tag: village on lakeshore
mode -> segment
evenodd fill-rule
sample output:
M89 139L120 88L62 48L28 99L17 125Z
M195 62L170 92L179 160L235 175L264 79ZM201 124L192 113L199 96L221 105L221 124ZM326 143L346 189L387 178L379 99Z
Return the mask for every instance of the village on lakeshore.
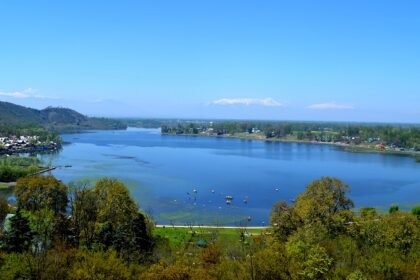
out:
M0 154L10 154L27 152L38 151L51 151L56 150L61 147L60 143L53 141L41 141L40 137L35 135L36 136L18 136L0 137Z

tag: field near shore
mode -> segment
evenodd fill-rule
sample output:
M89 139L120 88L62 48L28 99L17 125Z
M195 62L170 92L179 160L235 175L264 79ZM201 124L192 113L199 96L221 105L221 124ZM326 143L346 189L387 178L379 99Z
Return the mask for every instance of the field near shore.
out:
M167 226L163 227L156 227L154 231L154 235L163 237L168 239L171 248L175 249L190 245L193 246L200 245L200 243L206 244L215 239L219 245L224 247L229 246L236 245L242 242L241 239L241 234L243 234L245 242L249 241L252 238L264 234L269 234L269 229L263 228L236 228L232 227L228 228L200 227L178 227Z

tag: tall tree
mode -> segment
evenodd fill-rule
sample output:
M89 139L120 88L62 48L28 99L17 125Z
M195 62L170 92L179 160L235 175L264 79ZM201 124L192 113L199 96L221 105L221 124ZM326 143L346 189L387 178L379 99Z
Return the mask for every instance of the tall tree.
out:
M5 249L10 252L14 252L21 253L28 250L32 243L33 234L30 227L28 219L23 216L19 210L10 220L10 229L6 231L4 237L4 241L3 239Z
M6 217L9 212L10 209L9 208L8 202L3 198L0 198L0 225L3 224L4 221Z
M298 196L294 209L304 225L315 224L319 224L325 226L330 233L338 227L342 226L346 223L350 222L352 218L352 214L348 212L343 213L343 211L349 211L354 205L351 199L346 196L349 191L349 186L335 178L324 177L314 181L308 185L303 193Z
M72 220L75 243L77 244L81 243L89 248L92 244L94 240L97 219L98 217L98 199L95 193L90 189L85 186L76 186L72 188L71 199L71 220Z
M103 178L97 182L93 190L97 197L98 203L98 222L101 223L107 222L111 223L114 229L115 229L122 225L127 224L134 219L138 211L137 205L131 197L129 191L123 183L113 178Z
M17 199L17 205L19 209L21 209L33 212L45 208L52 210L56 214L65 212L66 210L68 200L67 193L67 187L53 176L33 176L20 179L17 182L15 192Z

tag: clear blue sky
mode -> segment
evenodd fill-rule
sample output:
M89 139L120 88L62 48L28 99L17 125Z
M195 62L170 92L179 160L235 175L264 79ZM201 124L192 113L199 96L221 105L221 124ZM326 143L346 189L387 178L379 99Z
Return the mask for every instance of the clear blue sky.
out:
M266 1L224 0L158 1L32 1L6 0L0 2L0 99L38 108L50 105L68 106L89 115L155 117L222 118L407 122L420 122L420 1Z

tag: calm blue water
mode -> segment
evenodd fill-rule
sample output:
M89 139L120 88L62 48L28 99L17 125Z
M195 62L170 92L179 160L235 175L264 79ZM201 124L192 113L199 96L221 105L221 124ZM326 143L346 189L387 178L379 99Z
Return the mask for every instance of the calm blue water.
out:
M306 144L270 142L220 138L159 135L159 130L141 129L129 129L125 131L98 131L90 133L63 135L64 141L70 142L59 154L44 156L46 160L57 166L71 165L71 168L60 168L52 174L66 182L95 179L104 176L112 176L124 180L141 208L149 212L159 224L172 222L180 224L187 222L213 224L237 224L251 215L253 226L268 223L270 209L274 202L283 199L289 201L302 191L309 182L322 176L332 176L337 177L349 184L352 189L350 195L357 207L366 206L380 206L387 207L394 203L408 207L420 201L420 164L415 162L412 158L371 153L348 153L331 146ZM225 202L225 195L233 196L233 204L228 206Z

